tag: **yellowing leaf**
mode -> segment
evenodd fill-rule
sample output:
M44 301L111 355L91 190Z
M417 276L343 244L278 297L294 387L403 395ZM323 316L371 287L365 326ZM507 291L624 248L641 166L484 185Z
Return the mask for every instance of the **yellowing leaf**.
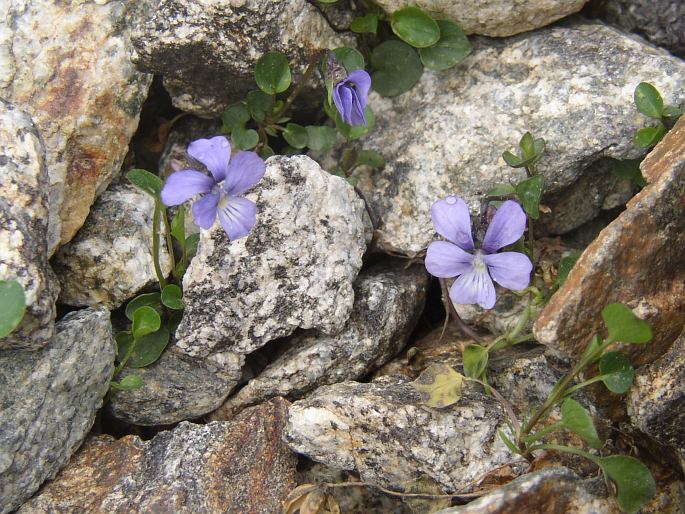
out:
M445 364L434 364L427 368L411 385L422 394L425 404L430 407L440 408L449 406L457 402L460 398L463 385L463 376L452 368Z

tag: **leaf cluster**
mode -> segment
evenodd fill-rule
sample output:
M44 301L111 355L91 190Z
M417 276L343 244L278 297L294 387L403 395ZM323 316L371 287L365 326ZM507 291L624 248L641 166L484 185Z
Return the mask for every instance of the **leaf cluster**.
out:
M634 92L634 102L639 112L648 117L657 121L656 125L639 129L635 134L633 140L635 145L642 148L649 148L657 144L664 136L668 128L673 125L678 118L685 112L682 108L675 106L665 105L662 96L655 86L647 82L641 82L636 88Z

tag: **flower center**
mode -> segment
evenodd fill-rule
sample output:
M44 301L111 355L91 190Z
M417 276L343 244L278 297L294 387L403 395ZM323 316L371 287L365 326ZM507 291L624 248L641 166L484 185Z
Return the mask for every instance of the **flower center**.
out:
M473 260L472 264L473 270L479 273L485 272L487 269L487 265L484 258L485 254L483 250L478 249L474 252L473 256Z

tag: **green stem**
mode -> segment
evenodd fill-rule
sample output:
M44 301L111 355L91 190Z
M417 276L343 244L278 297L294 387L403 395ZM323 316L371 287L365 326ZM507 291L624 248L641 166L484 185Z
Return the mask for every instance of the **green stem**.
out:
M159 261L159 234L160 212L161 210L160 203L157 199L155 202L155 207L153 216L152 239L153 237L152 246L152 253L154 270L161 289L165 288L167 283L162 273Z
M173 247L173 241L171 233L171 229L167 214L166 209L161 203L159 199L156 199L156 202L159 203L161 217L164 225L166 242L169 256L172 266L175 272L176 265L175 254ZM182 205L180 208L184 208Z
M541 444L535 446L530 449L530 451L543 450L551 450L563 452L578 455L586 458L594 463L598 465L601 464L597 456L593 455L586 451L575 448L562 445L550 444Z
M124 356L122 360L119 364L115 369L112 376L113 378L117 376L122 370L125 366L127 362L131 357L137 343L137 339L134 338L133 342Z
M598 375L590 379L580 383L566 390L563 397L568 397L576 391L591 384L602 380L603 375Z
M532 297L533 293L529 292L527 304L519 319L513 329L502 337L496 339L487 346L488 351L495 351L503 349L523 341L516 341L519 335L527 325L530 319L531 311ZM527 336L524 340L528 340Z
M523 443L530 444L545 437L546 436L563 427L563 422L559 421L559 422L553 424L540 430L539 431L524 438Z

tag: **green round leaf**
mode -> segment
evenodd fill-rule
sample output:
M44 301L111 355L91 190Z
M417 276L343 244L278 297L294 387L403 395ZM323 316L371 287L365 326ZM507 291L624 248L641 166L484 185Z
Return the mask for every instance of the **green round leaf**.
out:
M275 153L273 149L267 144L266 144L262 146L262 147L259 151L259 156L264 160L274 155L275 155Z
M10 334L19 324L23 319L25 312L25 294L22 286L15 280L0 280L0 338L3 338Z
M268 52L259 58L255 66L255 79L259 88L265 93L271 95L283 92L290 86L292 79L287 57L283 54L279 52Z
M294 123L288 123L285 128L283 132L283 136L287 143L294 148L301 149L307 146L308 142L308 138L307 131L304 127L298 124Z
M274 96L265 93L261 91L256 90L248 92L247 97L247 106L252 118L259 122L263 121L272 110L274 106L275 102Z
M420 49L419 53L421 60L426 67L436 70L446 70L456 65L471 53L471 45L468 39L461 29L456 23L446 20L436 20L440 30L440 38L435 44L429 47Z
M137 375L128 375L122 379L118 382L112 381L110 382L110 386L113 390L124 391L133 390L138 389L144 385L143 381L141 377Z
M466 376L474 378L480 378L486 370L488 361L488 351L485 347L474 344L464 347L463 358L463 365Z
M364 58L360 52L354 48L348 47L340 47L333 50L335 56L343 65L348 73L360 69L364 69L365 65Z
M665 133L665 126L660 123L654 127L646 127L641 129L636 132L633 139L636 146L643 148L648 148L657 144L663 137Z
M184 308L183 297L182 289L178 285L174 284L169 284L161 291L161 300L163 304L167 307L171 309L177 310L181 310Z
M421 9L412 6L395 11L392 16L391 26L394 33L401 39L407 43L417 48L424 48L435 44L440 39L440 29L437 22Z
M644 321L635 316L631 310L623 304L616 303L606 306L602 311L602 317L608 330L608 341L635 344L643 344L649 342L652 337L652 331L650 326Z
M649 117L656 119L660 119L663 115L664 105L663 100L658 90L651 84L646 82L641 82L636 88L634 92L634 100L639 112Z
M149 365L157 361L168 344L170 336L169 330L166 326L162 326L159 330L148 334L142 337L135 343L135 347L132 354L127 363L127 366L133 368L141 368Z
M665 106L663 110L662 115L663 117L672 118L677 118L679 117L685 112L684 109L674 106Z
M516 193L525 211L531 219L539 219L539 205L542 195L544 184L544 177L541 175L535 175L520 182L516 187Z
M377 91L380 95L390 97L399 95L411 89L419 80L423 71L423 66L415 50L401 41L391 40L382 43L374 48L371 58L372 67L376 70L372 76L373 89Z
M653 498L656 492L656 484L648 468L635 458L621 455L614 455L606 457L598 458L597 462L606 476L613 481L617 489L617 501L622 510L630 514L639 511L641 507Z
M611 351L603 354L599 361L599 369L602 380L608 389L615 393L623 394L629 389L633 382L635 373L630 361L624 354L619 351Z
M566 428L580 437L585 442L593 448L601 448L603 444L599 438L590 413L578 402L571 398L567 398L561 406L562 422Z
M156 175L144 169L130 169L126 175L127 179L133 184L151 196L157 198L162 188L162 180Z
M161 313L161 300L159 292L154 292L152 293L148 293L142 294L136 297L129 302L126 307L125 312L126 317L130 320L133 321L134 312L139 308L143 306L147 306L151 307Z
M225 109L222 115L223 127L223 132L231 132L236 126L244 126L250 119L250 114L246 104L241 102L230 106Z
M356 17L352 22L349 29L356 33L371 33L376 34L378 25L378 15L373 13L369 13L365 15L360 17Z
M334 128L326 126L310 126L306 126L306 130L308 139L308 145L312 150L321 151L327 151L334 146L336 139L336 131Z
M246 129L242 127L235 127L232 133L232 142L239 150L252 150L259 142L259 135L254 129Z
M139 339L146 335L159 330L161 323L161 319L159 314L154 308L147 306L141 306L133 314L132 332L134 339L138 340Z

